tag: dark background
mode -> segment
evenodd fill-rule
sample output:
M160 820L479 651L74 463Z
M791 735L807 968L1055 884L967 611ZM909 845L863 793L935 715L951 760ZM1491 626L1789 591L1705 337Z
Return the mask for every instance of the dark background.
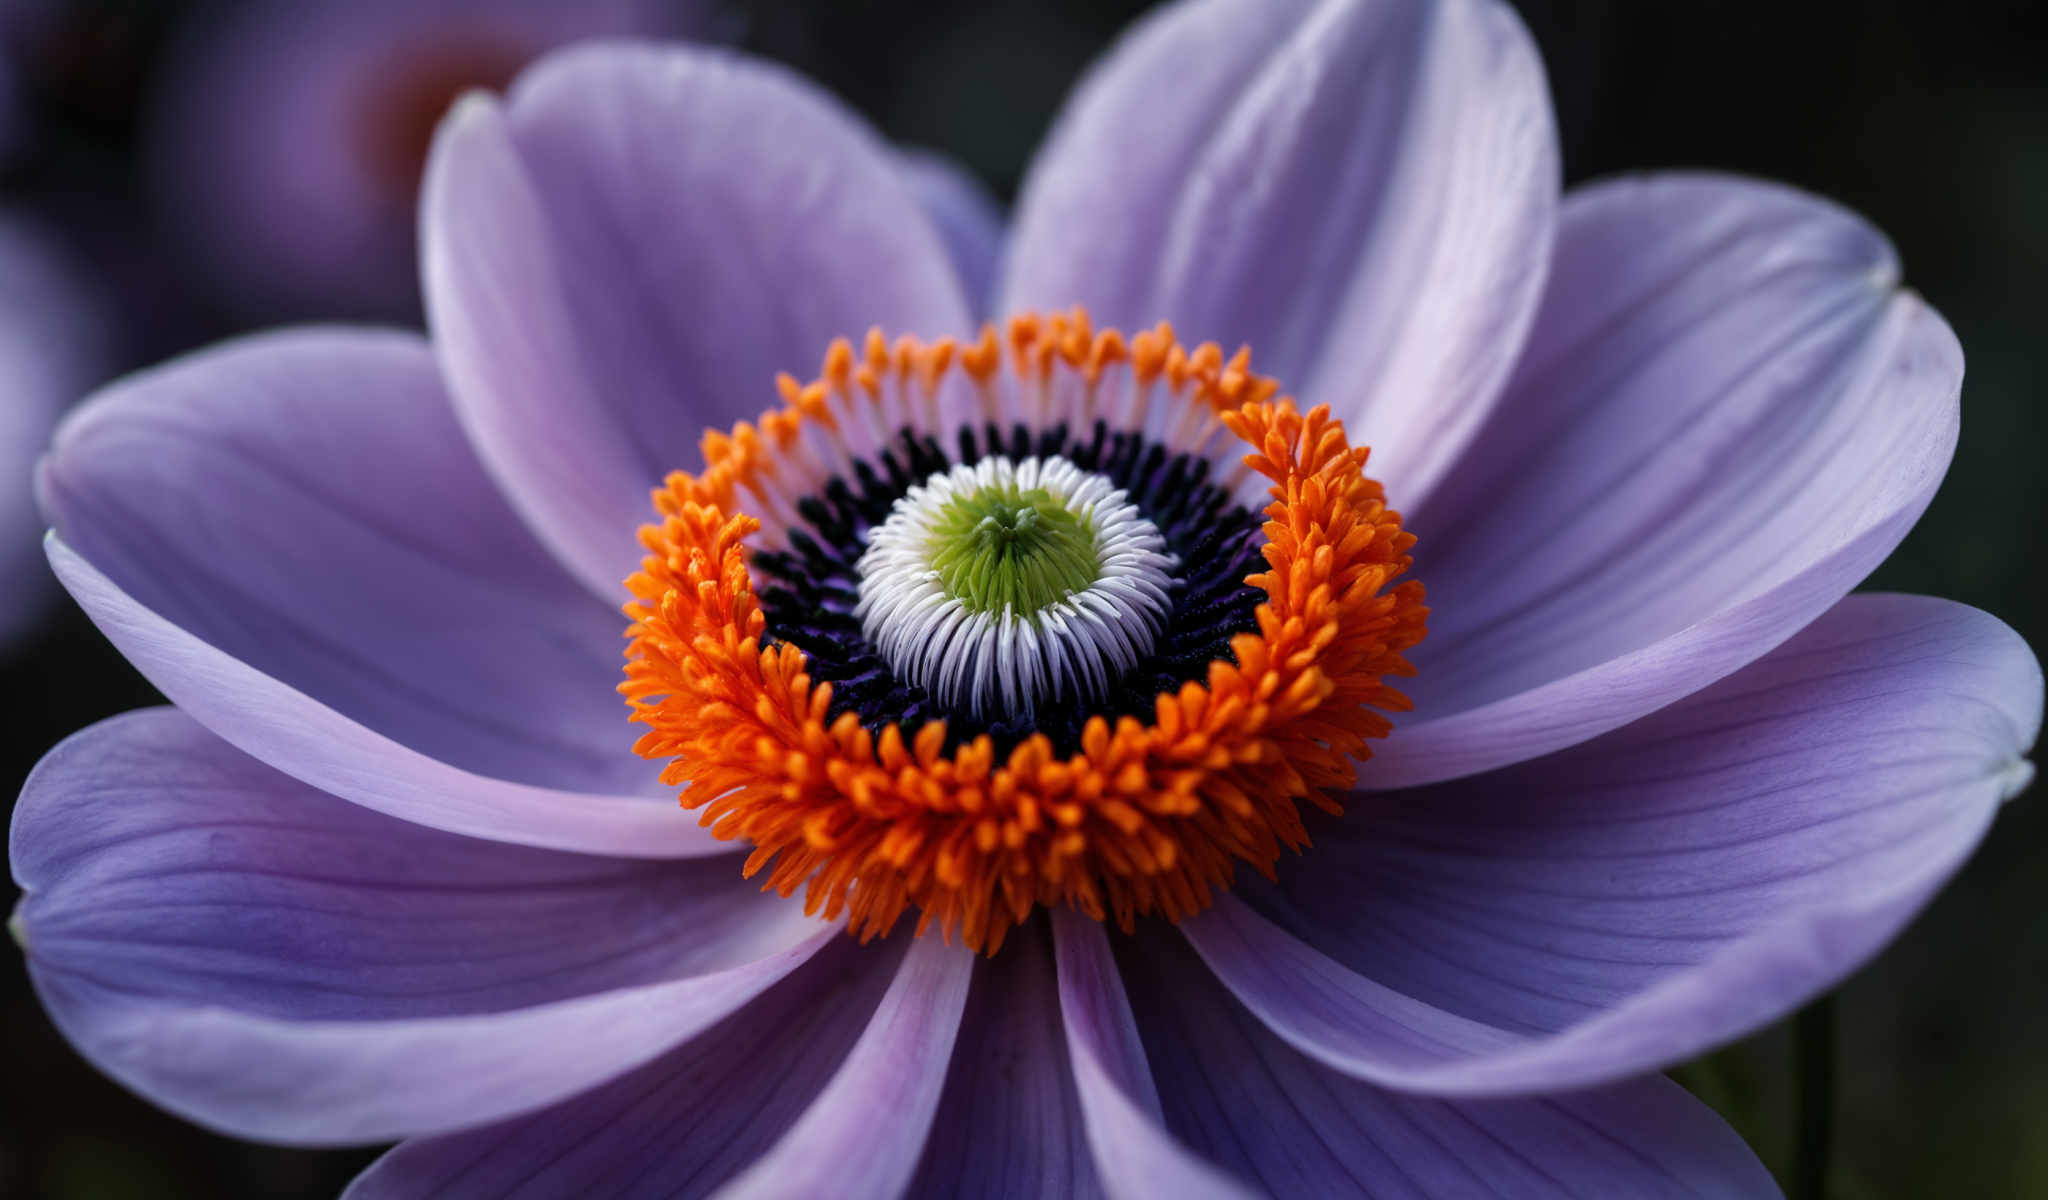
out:
M2048 646L2048 618L2037 532L2048 512L2048 421L2036 400L2048 345L2048 19L2035 4L1656 3L1648 0L1522 0L1518 5L1546 55L1570 182L1632 167L1707 166L1784 180L1846 202L1887 232L1902 253L1907 279L1956 327L1968 359L1962 440L1951 473L1925 519L1868 586L1943 594L1998 613L2040 650ZM1964 874L1891 950L1841 990L1834 1196L2048 1196L2048 918L2048 824L2038 790L2009 806ZM949 151L1007 199L1070 82L1143 4L1081 0L970 6L927 0L771 0L733 11L732 33L749 49L792 63L848 100L894 139ZM47 216L147 320L126 329L123 365L133 367L235 331L169 263L137 176L137 133L153 70L190 6L112 1L59 4L55 32L24 67L38 142L0 178L0 202ZM218 1138L156 1111L96 1074L55 1034L14 956L0 970L5 1066L0 1069L0 1196L331 1196L372 1153L279 1151ZM70 730L156 698L73 610L60 606L38 638L0 662L0 793L12 796L39 755ZM1793 1139L1790 1036L1779 1028L1680 1071L1786 1179Z

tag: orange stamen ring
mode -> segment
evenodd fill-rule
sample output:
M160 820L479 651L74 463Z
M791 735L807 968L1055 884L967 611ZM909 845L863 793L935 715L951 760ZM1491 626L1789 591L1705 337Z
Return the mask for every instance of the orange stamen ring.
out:
M1403 580L1414 541L1325 406L1301 414L1272 380L1250 374L1246 350L1226 360L1214 343L1184 350L1165 324L1126 340L1115 331L1094 332L1081 314L1019 317L965 346L869 333L862 352L836 341L816 382L779 381L785 405L727 434L707 433L703 473L673 472L653 496L661 520L639 531L647 556L629 581L626 681L619 688L645 732L635 751L667 762L661 777L718 837L753 843L744 871L785 896L805 888L807 910L840 917L863 939L887 933L914 906L920 934L931 925L991 954L1036 905L1064 904L1129 929L1140 913L1178 919L1204 909L1242 861L1271 877L1282 850L1308 846L1300 801L1340 814L1336 797L1409 701L1383 679L1414 674L1404 654L1426 634L1422 584ZM778 544L791 525L791 504L863 452L862 431L908 425L935 433L975 420L1103 420L1219 461L1231 440L1242 443L1240 486L1265 491L1264 569L1243 581L1265 592L1254 633L1239 634L1201 680L1158 695L1152 720L1090 718L1077 753L1061 758L1042 734L1028 736L1000 762L986 734L946 751L945 722L870 732L851 711L830 719L832 685L812 683L801 648L772 639L748 569L749 544Z

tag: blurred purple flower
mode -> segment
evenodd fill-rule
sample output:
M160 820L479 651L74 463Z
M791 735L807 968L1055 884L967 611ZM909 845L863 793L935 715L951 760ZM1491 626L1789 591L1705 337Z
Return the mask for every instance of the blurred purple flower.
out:
M111 352L100 299L70 257L37 223L0 212L0 651L27 631L56 590L42 559L41 541L44 525L32 492L33 464L43 451L63 408L108 377Z
M685 36L699 32L689 14L704 6L665 0L307 0L288 4L248 2L225 5L181 36L164 65L161 93L149 109L149 166L159 207L184 245L194 276L211 283L230 312L252 322L289 316L409 318L419 311L415 234L418 184L434 126L451 101L468 89L501 87L539 54L573 40L604 35Z
M417 192L433 131L449 104L467 90L502 88L530 59L570 41L605 36L679 36L716 40L731 31L706 0L312 0L294 4L233 3L187 32L170 53L159 98L151 107L149 163L159 207L182 246L193 276L211 283L222 306L244 321L264 322L282 317L416 319L420 308L416 244ZM907 168L938 214L947 237L978 237L995 224L993 206L979 186L937 157L914 153Z
M19 936L48 1011L81 1052L126 1085L214 1130L297 1145L403 1141L351 1195L586 1194L1769 1194L1771 1179L1715 1115L1653 1072L1777 1019L1866 961L1928 900L2029 776L2042 676L2023 642L1992 617L1939 599L1845 595L1919 518L1955 445L1962 354L1874 230L1835 206L1770 184L1696 174L1628 177L1559 196L1554 127L1534 46L1506 8L1484 0L1296 4L1211 0L1174 5L1136 28L1082 84L1027 180L991 312L1086 304L1101 321L1246 343L1298 396L1337 408L1409 520L1434 611L1405 717L1311 850L1191 919L1122 936L1064 909L1022 927L993 959L904 935L864 947L756 888L636 760L616 699L619 589L653 482L696 456L697 431L759 412L767 380L870 324L938 336L973 328L963 277L884 146L841 107L777 68L703 51L618 45L560 53L442 125L421 214L432 344L406 333L331 329L266 334L116 384L64 425L39 477L57 575L110 638L178 706L115 717L54 749L26 786L11 833Z

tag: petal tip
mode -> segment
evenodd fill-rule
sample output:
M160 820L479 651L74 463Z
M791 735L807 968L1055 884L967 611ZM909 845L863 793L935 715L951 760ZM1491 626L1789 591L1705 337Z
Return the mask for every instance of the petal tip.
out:
M478 119L497 106L497 95L486 87L471 87L460 94L450 106L443 119L444 123L450 126Z
M426 214L447 202L451 157L462 152L459 148L472 145L479 132L502 121L502 110L499 96L485 88L473 87L460 94L449 106L435 127L422 180L419 202L423 237L433 226L425 220Z
M1999 778L1999 803L2011 802L2029 788L2035 778L2035 766L2028 758L2015 758L2002 769Z

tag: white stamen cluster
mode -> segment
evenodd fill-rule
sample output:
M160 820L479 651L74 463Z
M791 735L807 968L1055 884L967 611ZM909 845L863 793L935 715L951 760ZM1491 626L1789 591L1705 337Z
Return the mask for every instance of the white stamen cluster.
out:
M859 599L855 612L867 637L900 680L925 688L939 704L981 718L999 712L1029 714L1040 702L1062 697L1084 703L1102 698L1112 682L1150 652L1169 610L1177 560L1167 552L1161 532L1108 479L1055 456L1021 460L993 457L937 473L899 498L886 522L872 530L859 565ZM944 547L935 527L951 502L989 488L1042 489L1091 530L1099 575L1086 587L1025 615L1007 605L1000 611L976 611L948 591L932 560Z

